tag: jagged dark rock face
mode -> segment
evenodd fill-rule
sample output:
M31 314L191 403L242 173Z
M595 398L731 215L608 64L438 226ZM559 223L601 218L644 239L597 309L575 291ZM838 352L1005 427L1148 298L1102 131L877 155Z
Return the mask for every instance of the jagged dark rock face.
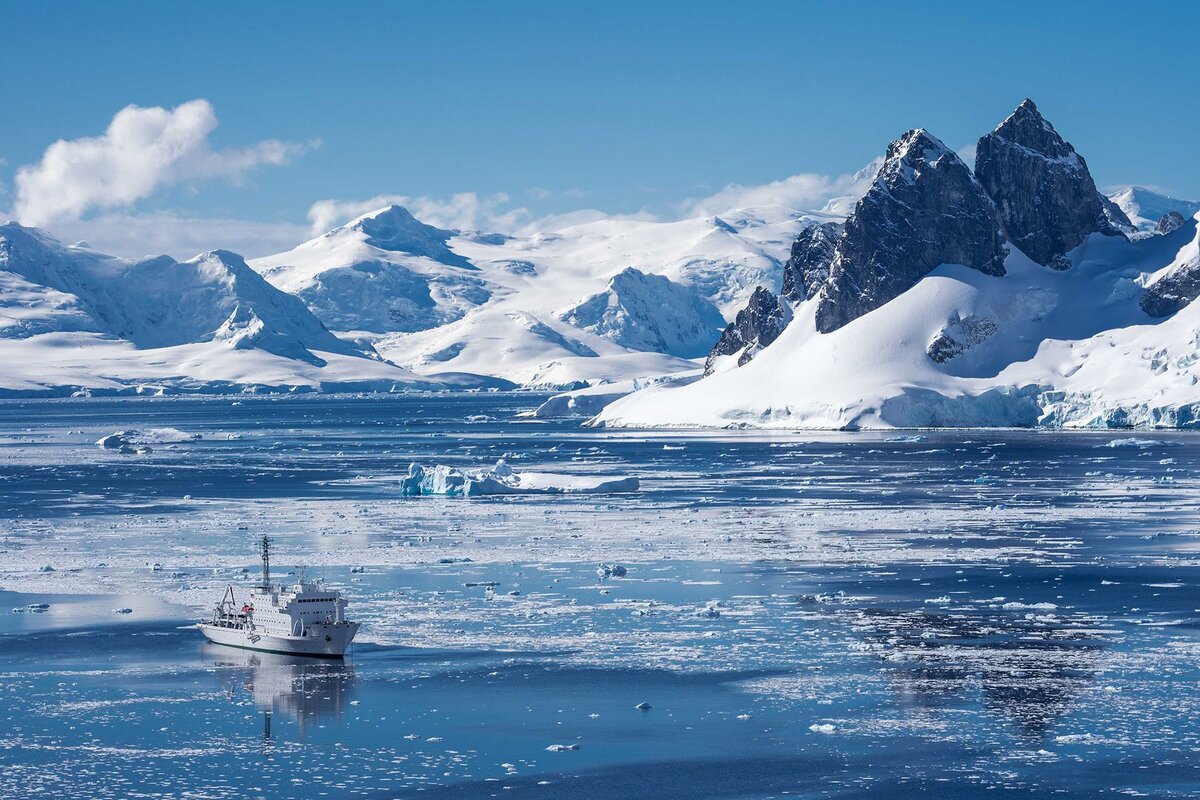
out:
M784 266L781 297L793 302L800 302L814 297L828 278L831 263L842 228L842 224L831 222L808 227L801 232L791 248L790 257Z
M752 295L746 307L739 311L734 321L727 326L706 359L705 376L712 373L717 358L741 353L737 363L739 367L750 361L758 351L772 343L786 327L791 318L791 311L780 298L764 287L758 287Z
M1155 233L1163 235L1173 232L1181 227L1185 224L1185 218L1177 211L1172 211L1160 218L1157 223L1155 229Z
M942 364L980 345L998 330L998 326L994 320L984 316L972 315L963 318L955 317L942 328L927 348L927 355L934 363Z
M946 263L960 264L994 276L1003 275L1006 249L996 218L996 209L966 165L940 141L922 129L910 131L889 146L883 167L868 193L856 204L835 249L828 280L820 290L816 319L817 329L826 334L881 306L903 293L938 265Z
M1165 275L1147 287L1139 302L1142 309L1152 317L1164 317L1172 315L1200 297L1200 259L1193 259Z
M1065 253L1080 244L1087 235L1098 232L1113 236L1132 229L1131 223L1118 207L1098 192L1084 160L1041 115L1032 101L1027 98L999 127L979 140L974 174L997 206L1001 225L1010 242L1037 263L1059 269L1069 268Z

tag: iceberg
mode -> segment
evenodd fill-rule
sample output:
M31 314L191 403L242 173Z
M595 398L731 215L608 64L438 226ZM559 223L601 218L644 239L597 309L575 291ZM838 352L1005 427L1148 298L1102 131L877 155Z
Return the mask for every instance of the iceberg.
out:
M587 476L540 472L516 472L501 458L493 467L479 470L462 470L444 465L426 467L415 463L410 466L408 475L401 480L401 492L403 496L437 496L474 497L492 495L599 493L626 493L640 491L639 478L628 476Z

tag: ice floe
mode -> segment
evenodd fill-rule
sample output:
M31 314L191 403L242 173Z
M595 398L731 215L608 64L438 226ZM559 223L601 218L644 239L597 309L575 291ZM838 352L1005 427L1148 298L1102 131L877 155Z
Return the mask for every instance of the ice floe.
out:
M595 476L542 472L516 472L501 458L492 468L464 470L444 465L426 467L414 463L410 467L408 476L401 480L401 493L405 496L454 496L473 497L490 495L607 493L630 493L640 491L640 480L631 476Z

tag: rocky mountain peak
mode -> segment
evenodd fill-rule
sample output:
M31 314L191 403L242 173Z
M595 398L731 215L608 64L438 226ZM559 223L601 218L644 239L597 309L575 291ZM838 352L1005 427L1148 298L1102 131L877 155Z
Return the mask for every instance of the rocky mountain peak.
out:
M1010 241L1035 262L1058 269L1070 268L1065 255L1092 233L1121 236L1121 229L1133 229L1121 210L1098 192L1085 161L1042 115L1031 100L1026 99L995 130L979 139L974 174L997 206L1001 226Z
M876 181L893 182L899 179L911 184L922 171L937 167L944 157L948 155L954 161L959 161L958 157L942 142L923 128L909 130L899 138L890 143Z
M1027 97L1008 117L997 126L989 136L993 136L1051 158L1059 158L1074 162L1076 154L1073 147L1060 136L1049 121L1044 118L1033 101Z
M961 264L991 275L1003 275L1006 250L996 219L995 206L960 158L938 139L923 129L911 130L892 142L875 182L847 220L832 257L828 279L820 289L815 321L820 332L830 332L901 295L941 263Z

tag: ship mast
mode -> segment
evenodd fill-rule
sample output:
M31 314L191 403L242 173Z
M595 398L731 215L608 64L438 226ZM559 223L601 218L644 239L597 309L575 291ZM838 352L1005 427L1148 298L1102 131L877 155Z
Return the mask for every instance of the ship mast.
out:
M269 540L265 533L261 538L262 575L262 583L260 588L266 592L271 592L270 577Z

